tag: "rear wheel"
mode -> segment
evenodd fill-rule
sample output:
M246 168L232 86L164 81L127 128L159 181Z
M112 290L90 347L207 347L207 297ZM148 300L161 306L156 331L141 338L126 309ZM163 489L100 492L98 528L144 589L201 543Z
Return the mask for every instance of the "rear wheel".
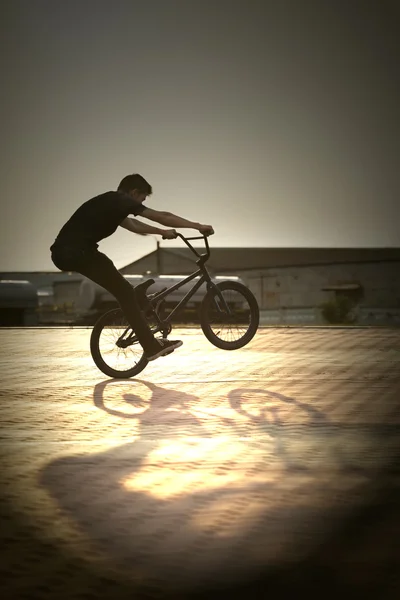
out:
M103 314L94 325L91 335L90 342L90 349L92 357L97 367L106 375L113 378L129 378L138 374L147 366L148 362L144 355L142 346L137 340L130 344L126 341L129 336L134 339L134 333L130 327L121 309L114 309Z
M200 313L200 321L203 332L206 337L212 344L221 349L230 350L238 349L249 343L256 333L259 325L259 309L257 301L252 292L243 284L233 281L222 281L208 290L202 302Z

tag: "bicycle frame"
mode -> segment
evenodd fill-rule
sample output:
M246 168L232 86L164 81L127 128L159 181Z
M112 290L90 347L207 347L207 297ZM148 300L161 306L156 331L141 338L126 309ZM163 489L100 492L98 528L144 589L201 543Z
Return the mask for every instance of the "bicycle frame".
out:
M187 238L178 233L178 238L179 236L199 259L195 261L199 268L195 272L173 285L162 291L157 293L150 301L152 309L161 301L171 293L199 276L201 277L166 317L162 320L154 313L158 323L155 333L166 329L165 325L169 325L174 315L187 304L190 299L205 282L207 283L207 290L214 288L218 296L222 303L224 309L230 316L230 309L218 287L212 281L210 274L205 266L205 262L210 258L210 249L206 235ZM189 242L189 240L203 239L205 243L207 252L200 255ZM136 341L134 336L128 336L124 341L124 345L130 342ZM128 327L121 336L118 341L122 340L123 336L132 328ZM217 310L221 312L220 309L217 304Z
M166 323L172 320L174 314L179 311L179 309L185 306L190 299L203 284L203 283L207 282L212 285L211 278L205 267L199 269L191 275L182 280L163 291L158 293L151 299L151 304L157 304L171 293L202 274L199 280L185 295L173 309L164 320Z

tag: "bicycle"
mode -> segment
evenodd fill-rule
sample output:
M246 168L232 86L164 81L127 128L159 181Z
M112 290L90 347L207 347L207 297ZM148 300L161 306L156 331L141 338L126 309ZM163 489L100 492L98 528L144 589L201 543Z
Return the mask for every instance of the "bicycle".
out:
M198 258L195 262L199 268L191 274L173 285L151 295L146 294L147 289L154 283L154 279L147 280L135 287L139 304L150 325L153 334L162 333L163 338L167 338L172 329L172 320L176 313L184 307L196 291L206 282L207 290L200 306L200 325L205 336L214 346L224 350L235 350L243 347L251 341L257 332L259 324L259 308L255 295L243 284L233 280L224 280L214 284L205 264L211 256L207 235L186 238L178 232L178 235ZM105 374L113 378L130 378L141 372L148 364L138 340L120 308L116 308L108 311L99 317L92 330L90 341L90 351L96 366ZM165 316L163 306L164 299L171 293L196 278L200 278L173 309ZM199 254L189 241L203 239L205 243L206 254ZM232 330L236 325L241 336L236 339L222 339L221 335L228 332L232 337ZM126 359L129 353L130 367L121 369L119 364L123 354ZM117 352L113 364L108 363L112 352ZM107 352L107 341L110 345Z

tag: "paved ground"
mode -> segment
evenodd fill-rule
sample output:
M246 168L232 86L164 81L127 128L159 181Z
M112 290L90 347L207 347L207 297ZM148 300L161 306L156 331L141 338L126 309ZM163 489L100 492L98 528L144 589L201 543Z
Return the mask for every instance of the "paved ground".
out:
M275 592L284 598L317 590L325 594L363 592L365 597L400 598L400 482L398 464L400 441L400 329L260 329L253 341L243 349L228 353L213 347L198 330L175 331L185 343L175 354L151 363L136 380L109 380L95 367L88 350L90 329L56 329L0 330L1 371L0 406L1 412L0 477L2 488L2 555L0 570L4 598L125 598L178 596L230 597L232 585L241 598L266 597Z

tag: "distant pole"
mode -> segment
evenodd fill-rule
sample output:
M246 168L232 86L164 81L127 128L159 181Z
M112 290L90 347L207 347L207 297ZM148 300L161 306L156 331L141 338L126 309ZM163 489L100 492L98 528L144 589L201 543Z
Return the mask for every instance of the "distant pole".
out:
M161 274L161 255L160 244L158 240L157 241L156 259L157 261L157 273L160 274Z

